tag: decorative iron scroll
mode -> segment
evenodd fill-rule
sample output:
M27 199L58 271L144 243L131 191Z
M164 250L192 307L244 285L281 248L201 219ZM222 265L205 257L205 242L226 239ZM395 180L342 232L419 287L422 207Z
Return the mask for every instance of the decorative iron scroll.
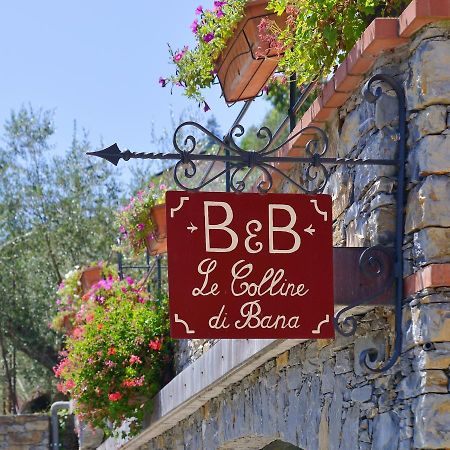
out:
M274 146L274 136L266 126L257 131L256 136L261 142L261 149L247 151L240 147L236 140L244 135L245 130L240 124L235 125L225 137L221 139L196 122L189 121L181 124L175 131L173 139L174 153L152 153L123 151L115 144L100 151L87 153L105 159L115 165L122 159L126 161L133 159L168 160L176 161L173 174L176 184L182 189L188 191L198 191L228 173L230 177L230 188L235 192L241 192L252 186L262 194L269 192L273 186L273 175L277 174L305 193L311 194L322 193L330 177L330 166L349 165L398 166L396 205L395 268L393 273L387 273L378 256L384 247L378 246L367 249L360 257L359 269L370 276L386 276L386 288L361 301L361 305L369 304L395 282L395 340L393 354L386 360L380 360L380 355L377 349L371 348L363 351L360 358L361 364L372 372L385 372L394 365L401 353L402 331L403 262L402 257L402 248L404 224L405 176L406 116L404 89L392 76L378 74L369 79L363 90L364 99L374 104L381 96L386 86L395 93L398 102L399 120L399 133L397 158L391 159L351 158L340 158L328 156L328 137L322 129L314 126L308 126L293 134L284 143ZM346 315L355 306L347 306L339 311L334 318L336 330L346 337L354 334L357 326L356 317ZM282 156L282 149L301 135L311 136L305 146L304 156ZM206 154L193 131L185 133L188 129L193 129L221 147L224 154ZM206 179L196 176L200 171L197 164L203 161L212 161L224 163L224 168L212 175L208 170ZM303 177L297 182L278 166L283 163L300 163L298 173ZM257 186L247 185L248 174L255 169L263 176ZM374 91L373 88L375 83L379 84Z
M128 150L122 152L116 143L103 150L87 153L107 160L115 165L122 159L126 161L133 159L168 160L175 160L174 177L175 182L181 189L189 191L198 191L223 176L230 170L231 176L231 189L236 192L241 192L247 189L246 176L239 176L244 171L259 170L264 178L256 187L257 191L261 193L266 193L270 191L273 185L273 173L278 174L305 193L314 194L322 192L330 176L328 166L343 165L397 165L397 161L390 159L348 158L327 157L328 147L328 139L326 133L320 128L313 126L308 126L293 134L281 144L273 147L273 135L266 126L257 131L256 136L261 142L262 148L250 151L244 150L237 144L236 139L243 136L245 131L241 125L237 125L231 129L230 133L222 140L198 123L189 121L181 124L175 131L173 139L173 144L177 153L139 153ZM197 163L202 161L212 161L228 163L226 167L206 180L191 184L198 172ZM301 135L311 136L305 147L305 156L290 156L276 155L284 147ZM217 144L225 150L225 154L208 154L203 152L193 132L184 136L183 132L188 128L199 130L208 140ZM281 163L299 163L303 165L298 172L306 174L301 182L295 180L277 166Z
M396 196L396 226L394 247L395 257L394 277L395 283L395 330L393 350L392 354L385 360L381 359L380 352L375 348L370 348L363 351L360 356L360 363L372 372L384 372L390 369L396 362L401 355L402 343L402 310L403 288L403 257L402 250L404 234L404 221L406 162L406 108L405 93L403 87L394 77L382 74L378 74L371 77L364 86L363 95L366 100L371 103L376 103L383 93L383 88L394 91L398 106L399 122L398 120L397 161L398 168ZM375 91L373 88L375 83L379 84Z
M337 312L334 318L335 328L338 333L346 337L354 335L357 329L357 321L355 317L351 315L347 315L348 312L355 308L370 304L380 297L390 289L394 280L394 274L390 267L386 267L386 261L389 261L389 253L386 247L377 245L364 250L359 259L359 271L368 278L381 278L383 287L369 296L359 301L358 305L353 305L345 306Z

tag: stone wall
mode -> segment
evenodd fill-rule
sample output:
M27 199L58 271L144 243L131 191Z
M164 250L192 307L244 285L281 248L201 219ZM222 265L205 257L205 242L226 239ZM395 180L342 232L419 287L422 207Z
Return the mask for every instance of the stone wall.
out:
M259 449L273 441L280 440L303 449L441 449L450 447L450 405L449 382L450 352L450 287L441 286L412 293L404 302L403 321L403 345L401 359L386 373L369 373L359 362L360 351L372 345L384 356L392 353L394 315L390 308L376 308L359 316L358 333L352 337L339 337L334 341L313 341L301 344L260 367L244 379L228 388L217 397L142 448L152 449ZM378 58L372 72L394 75L406 90L408 130L407 198L404 249L404 275L409 276L432 264L442 264L450 262L450 66L450 24L438 23L424 28L408 43ZM333 171L325 192L333 195L334 246L392 245L395 231L395 167L341 166ZM332 155L391 158L396 154L398 116L396 103L391 92L386 92L375 105L364 101L360 87L326 124ZM198 357L210 342L183 342L179 369ZM288 193L292 188L286 184L279 189ZM298 168L293 168L291 175L298 178Z
M22 415L18 416L0 416L0 449L15 450L48 450L50 443L50 419L48 415Z

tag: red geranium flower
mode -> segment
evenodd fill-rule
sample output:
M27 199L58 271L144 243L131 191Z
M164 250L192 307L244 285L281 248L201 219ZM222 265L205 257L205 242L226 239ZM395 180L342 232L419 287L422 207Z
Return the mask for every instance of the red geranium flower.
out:
M122 394L119 392L115 392L108 395L109 400L114 401L114 402L120 400L122 398Z
M153 350L159 351L161 349L162 343L159 339L155 339L157 340L151 340L149 344L149 347Z

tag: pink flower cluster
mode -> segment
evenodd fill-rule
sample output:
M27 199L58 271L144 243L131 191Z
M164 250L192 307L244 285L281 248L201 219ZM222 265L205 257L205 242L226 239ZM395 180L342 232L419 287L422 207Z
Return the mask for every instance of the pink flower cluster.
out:
M142 376L137 378L127 379L122 382L122 386L126 387L130 387L143 386L145 377L143 374Z
M142 364L142 361L139 356L133 355L131 355L130 360L129 359L130 365L137 363L135 364Z
M182 50L176 53L173 58L174 62L179 62L184 56L188 50L188 46L184 46Z
M67 358L63 358L57 365L52 368L54 373L56 377L60 378L65 367L69 364L69 360Z

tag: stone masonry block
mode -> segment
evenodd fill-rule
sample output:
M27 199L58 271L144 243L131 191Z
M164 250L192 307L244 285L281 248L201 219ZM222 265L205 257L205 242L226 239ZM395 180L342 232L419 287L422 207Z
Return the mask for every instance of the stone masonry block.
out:
M431 348L425 347L416 347L414 350L414 354L415 356L413 364L416 370L435 369L448 369L450 366L450 342L436 342Z
M430 303L411 307L410 311L406 308L403 315L403 322L404 344L405 348L410 348L416 345L422 345L426 343L441 342L450 341L450 303Z
M417 48L411 60L411 68L407 92L407 106L409 110L413 110L422 109L428 105L439 104L450 104L450 97L448 94L450 90L450 72L447 67L450 67L450 40L425 40Z
M432 105L411 116L409 128L409 135L412 142L417 141L427 135L435 135L444 131L447 126L446 122L447 116L447 106L443 105Z
M395 130L391 128L385 128L370 136L366 145L359 156L363 158L386 159L395 158L397 144L397 134ZM355 168L355 173L354 188L355 198L359 199L374 182L381 177L394 177L396 170L394 166L366 166L362 165Z
M384 93L379 97L375 104L375 126L380 130L384 127L388 125L395 126L398 122L398 101L395 96Z
M406 217L405 232L408 234L414 231L433 226L442 227L450 227L450 177L446 176L431 175L427 177L422 184L412 189L409 195L406 210Z
M425 228L414 234L413 256L416 264L420 266L432 263L443 263L450 262L450 228Z
M418 142L417 146L411 151L408 158L409 174L413 182L417 183L421 179L419 178L434 174L439 175L450 174L450 135L429 135L431 136L426 136Z
M413 398L426 393L447 393L448 391L447 387L448 381L446 374L443 370L428 370L424 371L412 372L401 381L398 387L398 398L403 400Z
M441 449L450 447L450 394L426 394L418 398L413 404L413 410L415 419L414 434L414 447L421 449Z
M373 437L372 450L396 450L398 447L399 437L398 430L400 419L394 412L386 412L375 417L374 422Z
M383 206L372 211L368 220L367 231L371 246L379 244L385 245L393 242L395 234L395 208L392 206Z

